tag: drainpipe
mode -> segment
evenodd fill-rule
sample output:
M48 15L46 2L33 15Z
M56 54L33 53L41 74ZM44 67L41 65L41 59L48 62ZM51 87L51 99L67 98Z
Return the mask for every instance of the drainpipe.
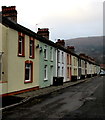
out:
M0 52L0 80L2 80L2 56L4 52Z
M59 52L58 54L59 49L57 49L57 78L58 76L58 58L59 60L58 56Z

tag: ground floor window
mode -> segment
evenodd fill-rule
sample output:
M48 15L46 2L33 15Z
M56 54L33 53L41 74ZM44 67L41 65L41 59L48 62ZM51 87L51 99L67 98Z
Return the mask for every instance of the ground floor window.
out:
M31 83L33 79L33 62L31 61L26 61L25 64L25 83Z
M67 67L67 78L69 78L69 67Z
M60 67L58 67L58 78L60 75Z
M62 67L62 76L64 76L64 67Z
M47 71L48 71L47 65L45 65L44 68L44 80L47 80L48 79L47 75Z

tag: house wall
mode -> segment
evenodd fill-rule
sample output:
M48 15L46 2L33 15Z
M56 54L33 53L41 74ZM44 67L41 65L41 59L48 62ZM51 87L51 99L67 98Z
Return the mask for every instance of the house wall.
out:
M100 72L100 66L96 66L96 73L99 74Z
M2 83L4 82L0 83L0 95L5 94L7 94L8 90L8 83L7 82L5 83L6 82Z
M53 84L53 77L56 76L56 56L55 52L56 54L56 49L53 47L48 45L44 43L40 42L39 45L41 49L42 47L42 51L39 51L40 58L39 59L40 63L39 61L40 68L39 75L40 76L39 79L39 84L40 88L47 87ZM46 64L47 66L47 79L44 79L44 68ZM44 47L47 46L47 59L48 60L44 59ZM52 47L53 53L53 60L50 59L50 53L51 47Z
M90 65L88 61L87 64L87 75L88 75L92 74L90 72Z
M39 85L38 80L39 82L39 52L35 47L35 59L30 59L29 56L29 36L25 35L25 57L18 57L18 31L16 31L12 29L8 28L4 26L3 27L3 31L2 35L3 39L2 47L4 52L2 60L3 62L3 68L2 70L4 74L3 73L2 80L3 82L6 81L7 81L8 84L6 85L4 85L4 83L2 83L4 87L5 90L2 91L5 91L7 89L8 94L9 93L13 92L27 89L35 87L38 87ZM25 61L27 60L29 60L33 61L33 82L31 83L24 83L25 77ZM35 45L37 45L39 43L38 40L35 40Z
M66 71L66 52L63 51L59 49L56 50L56 58L58 58L56 59L56 64L57 66L56 66L56 75L57 75L57 77L64 77L63 82L66 82L66 78L68 77L66 76L66 72L68 72ZM63 57L62 57L62 53L63 53ZM63 70L62 70L63 67ZM59 53L58 52L59 51ZM58 55L59 54L59 55Z
M2 24L0 22L0 52L2 52Z
M81 60L82 59L78 58L78 79L81 79Z
M81 60L82 71L82 75L85 75L85 61L83 60Z
M68 60L66 60L67 62L66 67L67 65L66 69L67 73L66 71L66 77L67 75L66 80L67 81L71 81L72 69L72 58L70 54L66 54L66 57L64 57Z
M1 65L1 70L0 75L1 73L0 78L1 76L0 80L0 84L1 94L4 94L8 92L8 84L7 86L8 78L8 69L7 71L8 67L8 61L7 63L8 55L7 43L8 44L7 38L7 34L8 28L1 24L0 25L0 35L1 33L0 38L0 52L4 52L2 55L0 59Z
M72 80L77 80L78 76L78 58L77 57L72 55Z

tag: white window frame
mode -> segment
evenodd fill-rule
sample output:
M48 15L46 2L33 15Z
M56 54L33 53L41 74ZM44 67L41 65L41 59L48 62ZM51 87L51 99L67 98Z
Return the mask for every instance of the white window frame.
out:
M46 64L44 67L44 80L48 80L48 66Z
M19 50L21 50L21 54L20 52L19 55L22 55L23 49L23 39L20 35L19 38L19 43L20 47L19 45Z
M48 46L46 44L44 47L44 59L47 60L48 60Z
M59 53L57 53L58 57L58 62L60 62L60 50L56 51Z
M50 51L50 60L53 61L53 48L51 46Z
M62 63L64 63L64 52L62 52Z
M29 53L30 51L29 56L32 57L33 57L34 51L33 52L34 41L32 40L31 39L29 45L30 48L28 49L30 49Z
M29 79L26 80L26 78L25 78L25 82L30 82L32 78L31 79L32 69L32 65L28 63L26 63L25 68L26 71L26 68L29 69ZM28 66L27 67L27 65L28 65ZM26 74L26 73L25 72L25 74Z

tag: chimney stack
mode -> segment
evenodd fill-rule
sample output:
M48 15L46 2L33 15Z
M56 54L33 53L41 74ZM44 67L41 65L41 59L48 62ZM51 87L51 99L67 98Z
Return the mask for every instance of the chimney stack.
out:
M44 37L49 40L49 29L47 28L38 28L38 30L37 34Z
M16 6L12 6L6 7L7 6L2 6L2 16L6 17L11 20L17 23L17 15Z
M64 47L65 45L65 41L63 40L58 39L56 43L56 44L60 45Z
M67 46L67 49L71 51L71 52L75 52L75 47L73 46Z

